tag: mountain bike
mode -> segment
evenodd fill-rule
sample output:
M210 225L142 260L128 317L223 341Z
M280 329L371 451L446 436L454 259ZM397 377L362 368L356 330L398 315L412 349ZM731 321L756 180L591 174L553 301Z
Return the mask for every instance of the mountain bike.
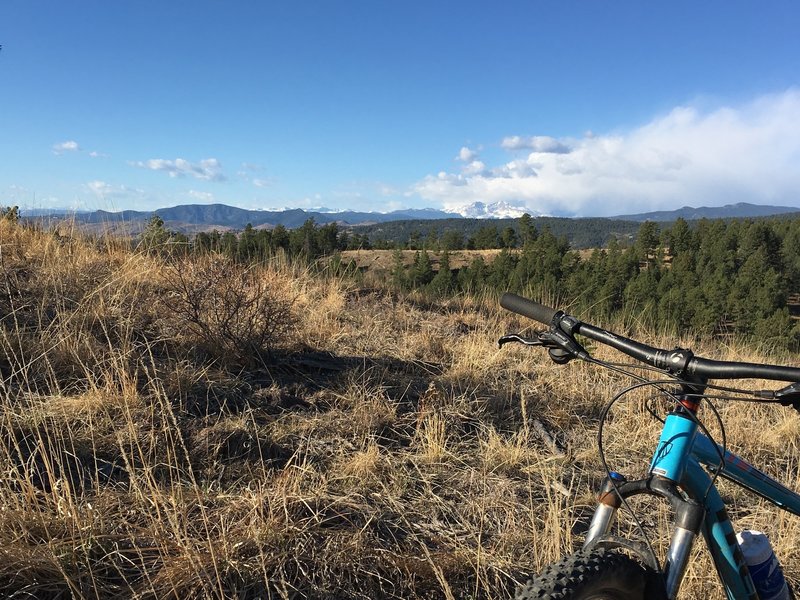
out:
M552 361L563 365L576 358L635 377L635 383L615 397L601 412L597 447L606 476L581 550L549 566L518 589L516 598L601 598L631 600L677 597L696 536L702 534L721 582L730 600L754 600L759 598L720 493L715 486L718 476L735 483L791 513L800 516L800 496L728 450L720 417L710 401L705 403L714 411L721 426L721 443L717 443L697 415L703 401L712 398L777 403L800 411L800 368L772 365L713 360L694 355L690 349L678 348L670 350L653 347L583 322L574 317L508 292L501 297L501 307L548 326L533 337L511 334L500 337L499 346L512 342L546 348ZM667 416L645 478L631 480L609 468L603 452L603 425L612 406L625 392L650 385L668 397L673 407ZM642 494L657 496L671 503L674 527L662 565L644 527L631 508L629 498ZM613 348L640 362L623 365L595 359L584 347L578 336ZM778 390L746 390L709 384L712 379L762 379L793 383ZM633 539L612 533L618 509L625 508L631 515L643 539ZM637 374L630 369L659 373L659 379Z

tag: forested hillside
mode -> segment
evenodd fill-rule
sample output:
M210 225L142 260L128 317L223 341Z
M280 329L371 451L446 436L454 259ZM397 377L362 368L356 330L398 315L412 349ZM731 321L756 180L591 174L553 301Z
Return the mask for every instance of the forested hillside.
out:
M399 245L413 248L425 246L431 250L433 240L443 240L448 249L460 249L452 241L462 238L461 247L488 248L500 247L499 236L511 229L518 237L521 222L534 226L539 230L548 229L557 237L566 237L573 248L578 249L598 247L606 244L611 237L623 240L631 239L640 226L639 222L600 218L582 218L578 219L549 217L524 218L520 219L494 219L490 221L483 219L441 219L423 222L416 220L396 221L351 228L354 233L366 235L375 248L393 248ZM475 244L469 245L469 240L473 240Z
M407 266L398 252L393 267L388 272L368 274L402 290L418 289L434 295L477 294L509 290L560 301L578 313L601 319L627 316L648 327L705 334L745 336L784 349L798 349L800 342L800 327L792 315L793 301L800 290L800 219L706 220L690 223L681 219L665 226L650 221L640 224L632 240L611 238L606 246L579 253L568 241L534 219L525 216L500 229L496 223L485 224L470 237L450 229L439 235L432 229L425 238L413 236L403 248L418 249L413 265ZM144 235L143 243L177 252L221 253L243 261L261 260L279 253L357 277L367 276L337 254L348 248L370 249L370 237L341 231L336 224L317 226L311 219L298 229L255 230L249 226L239 234L198 234L194 240L166 231L156 217ZM468 267L450 268L449 251L464 248L503 248L491 263L477 255ZM438 271L433 268L430 253L437 253Z

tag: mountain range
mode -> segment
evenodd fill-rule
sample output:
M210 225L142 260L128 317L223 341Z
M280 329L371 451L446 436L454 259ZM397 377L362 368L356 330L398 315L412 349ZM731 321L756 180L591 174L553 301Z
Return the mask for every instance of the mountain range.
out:
M217 229L221 231L243 229L248 223L257 228L270 228L280 225L289 228L298 227L312 217L317 224L325 224L335 222L345 226L370 225L404 220L475 219L501 219L518 218L524 213L523 209L504 202L490 203L476 202L455 212L448 212L436 209L403 209L385 213L349 211L333 212L325 209L313 210L294 209L276 210L251 210L220 204L200 205L196 204L182 205L151 211L128 210L117 212L103 211L32 215L22 215L42 221L65 218L73 219L76 223L91 229L112 229L118 231L137 232L156 213L169 228L188 233L205 230ZM800 213L800 208L737 203L718 207L703 207L695 208L687 206L671 211L659 211L615 216L607 219L636 222L651 221L666 222L673 221L680 217L686 220L726 218L761 217L789 213Z
M763 205L757 205L742 202L719 207L701 207L697 208L686 206L670 211L658 211L636 214L622 215L611 217L616 220L624 220L641 222L646 221L671 222L681 218L685 220L714 219L761 217L792 213L800 213L800 208L794 207Z
M337 212L308 211L301 209L290 209L275 211L251 210L220 204L201 205L192 204L160 209L153 211L133 211L109 212L101 210L89 213L79 213L75 215L76 220L83 223L107 223L141 221L146 221L156 214L168 224L175 223L179 224L217 226L223 229L241 229L249 223L254 227L272 227L280 224L288 228L300 227L306 220L313 218L319 225L334 222L349 224L369 224L387 221L450 218L457 215L434 209L410 209L393 211L388 213L347 211Z

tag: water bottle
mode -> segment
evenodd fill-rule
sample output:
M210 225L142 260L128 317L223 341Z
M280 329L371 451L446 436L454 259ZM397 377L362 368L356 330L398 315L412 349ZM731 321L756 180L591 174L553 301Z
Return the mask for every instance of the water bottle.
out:
M745 530L737 534L737 539L749 569L752 580L761 600L790 600L791 596L781 567L766 535L759 531L753 530Z

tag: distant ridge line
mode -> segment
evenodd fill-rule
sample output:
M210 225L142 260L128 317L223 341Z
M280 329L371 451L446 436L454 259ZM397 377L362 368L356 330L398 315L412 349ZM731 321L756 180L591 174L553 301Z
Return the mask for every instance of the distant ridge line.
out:
M422 221L466 219L463 215L436 209L403 209L386 213L355 211L325 212L300 209L270 210L250 210L218 203L214 204L193 204L181 205L149 211L125 210L118 212L99 210L91 212L61 212L49 211L45 214L34 215L28 218L47 219L70 218L79 223L93 225L127 223L144 223L157 213L168 225L206 229L243 229L248 223L257 228L283 226L291 229L298 227L311 218L318 224L338 223L347 226L375 225L397 221ZM767 217L785 214L800 213L800 207L757 205L743 202L719 207L693 207L687 206L671 211L656 211L607 217L549 217L571 219L604 219L612 221L642 222L646 221L669 222L682 218L686 220ZM509 220L509 217L485 218L480 220L493 221Z
M695 207L686 206L670 211L656 211L644 213L614 216L608 218L616 220L670 222L682 218L687 221L704 219L763 217L794 213L800 213L800 207L760 205L741 202L717 207Z

